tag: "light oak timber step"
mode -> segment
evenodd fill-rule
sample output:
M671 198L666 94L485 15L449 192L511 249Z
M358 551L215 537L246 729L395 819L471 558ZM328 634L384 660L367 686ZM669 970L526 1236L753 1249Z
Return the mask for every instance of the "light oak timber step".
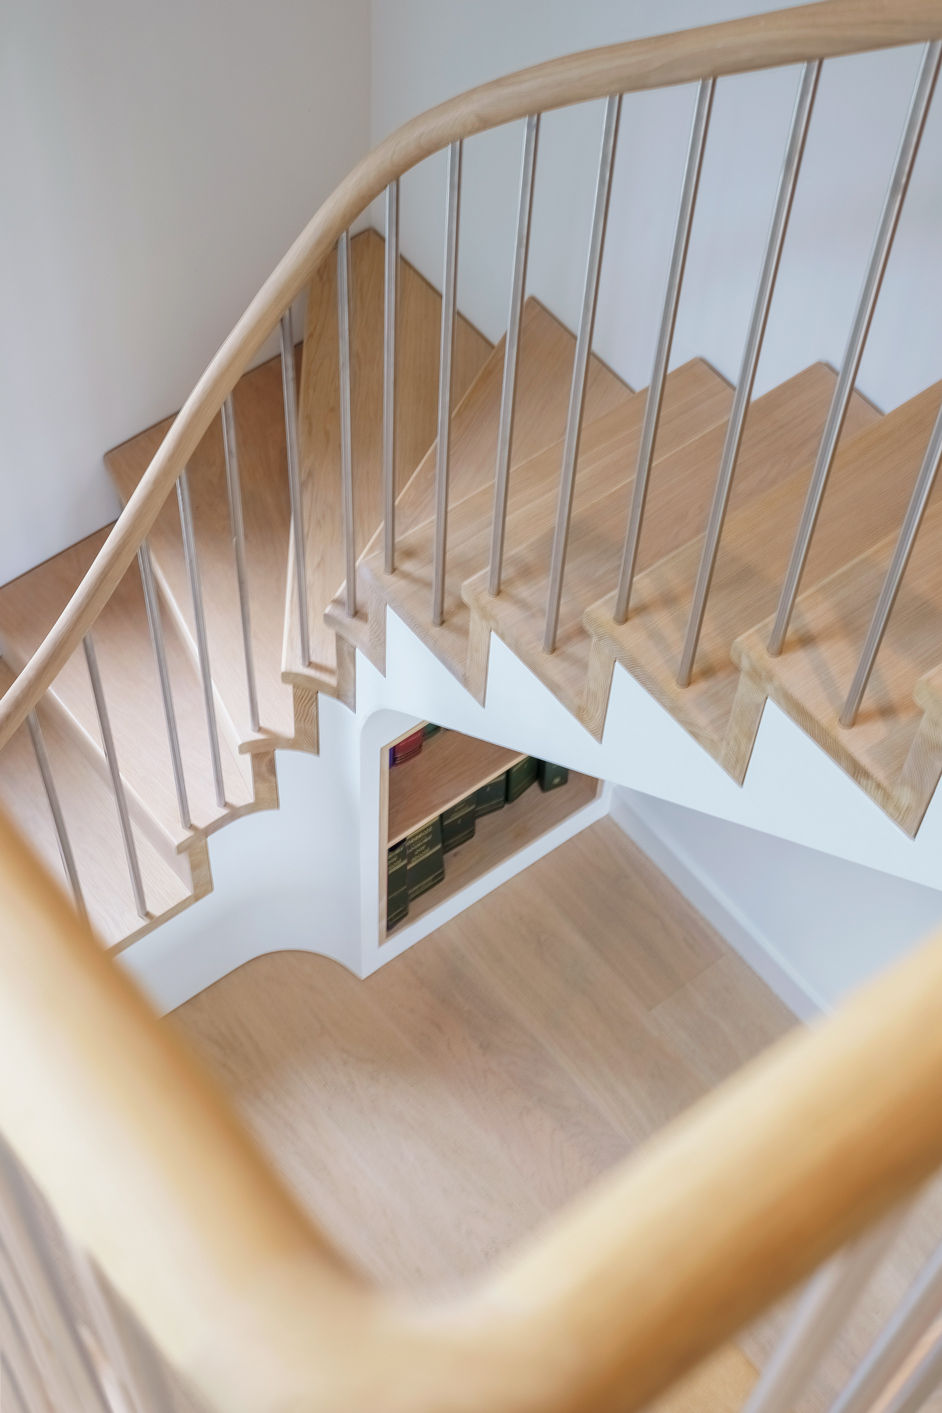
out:
M432 444L396 501L397 571L391 576L384 575L380 532L361 556L359 577L367 610L358 624L349 623L339 593L328 611L328 620L337 632L368 653L382 671L385 652L385 603L402 610L414 627L451 668L463 674L463 625L427 635L430 618L436 443ZM513 492L521 464L559 443L564 433L575 343L574 336L532 296L525 302L521 326L510 483ZM459 591L464 571L453 563L452 554L460 540L457 506L475 495L490 524L505 346L501 339L451 418L448 547L446 563L446 616L462 612ZM586 423L630 404L634 392L596 357L591 358L586 397ZM538 473L558 483L560 456L556 451Z
M915 835L942 773L942 708L938 688L942 675L942 501L937 490L920 529L855 725L845 729L838 722L897 537L892 533L855 561L798 597L786 649L775 659L765 651L771 621L736 640L732 656L762 696L770 697L808 733L909 835ZM911 466L902 460L886 478L911 484Z
M381 556L372 558L364 567L364 573L376 583L376 592L423 640L481 702L486 690L487 653L480 653L471 632L472 614L459 592L461 584L479 574L486 580L489 561L494 489L490 485L455 505L449 515L447 578L452 587L446 598L444 623L438 628L430 624L431 576L434 524L430 521L402 538L395 576L384 576ZM584 427L576 476L575 513L628 482L634 467L646 395L634 394ZM666 385L658 452L661 456L685 444L728 415L731 387L702 360L694 360L670 374ZM535 537L552 533L556 512L562 445L561 441L514 467L510 478L505 553L509 559Z
M197 848L184 860L160 852L135 816L132 825L150 917L142 921L135 908L110 781L90 757L61 706L47 695L37 712L91 924L109 949L123 948L210 891L211 879L205 842L196 840ZM71 897L60 857L55 830L28 731L24 723L4 749L0 763L0 804ZM16 676L7 662L0 659L0 691L5 692Z
M613 597L622 555L632 481L574 515L568 552L556 652L547 655L542 648L552 531L547 532L507 559L502 592L496 599L489 594L485 575L468 582L462 591L482 626L480 638L495 631L596 738L601 738L607 713L613 659L610 653L599 654L593 644L594 606L603 594ZM833 390L834 374L825 364L815 365L755 401L748 416L731 505L744 505L806 463L813 456ZM726 413L714 417L711 427L665 455L655 448L657 463L651 478L638 558L639 583L647 569L689 542L706 522L725 434ZM879 414L858 398L847 419L854 428ZM668 677L676 669L673 659L661 669ZM592 610L592 630L582 621L585 611ZM633 596L632 623L636 615Z
M94 626L93 635L121 772L144 829L160 828L159 842L179 851L189 848L194 833L183 828L179 815L160 686L152 649L137 562L132 563ZM189 804L195 833L204 836L238 815L260 808L274 808L277 802L272 752L242 758L221 722L219 735L227 804L221 809L215 799L201 681L170 614L161 614ZM0 635L8 663L18 671L29 660L87 570L109 531L106 527L0 589ZM105 773L97 716L83 652L75 652L50 689L74 725L76 736Z
M322 616L345 578L341 504L338 326L335 258L331 256L321 265L310 286L300 390L299 432L305 523L311 662L306 668L300 661L293 551L289 549L289 580L282 668L285 680L327 691L352 703L352 659ZM372 541L383 518L382 453L384 277L385 242L377 232L368 229L351 241L351 388L355 539L358 555ZM407 262L400 258L398 279L396 463L398 488L404 486L436 435L441 318L441 295ZM491 353L492 344L460 315L456 322L453 370L453 406L458 403Z
M758 1369L736 1345L727 1345L719 1350L676 1384L649 1408L648 1413L741 1413L758 1378Z
M252 634L262 731L254 736L249 721L240 614L220 422L217 417L189 463L188 470L213 676L231 732L248 751L270 752L276 745L317 751L312 701L301 701L297 718L292 690L280 680L290 519L280 359L272 359L243 376L233 394L246 538L247 571L250 590ZM191 601L184 559L176 496L171 493L149 536L156 577L168 610L174 616L194 663L197 659ZM168 418L105 454L105 462L123 501L128 500L174 419Z
M733 648L734 641L774 614L808 483L807 466L748 507L730 515L725 527L692 683L682 690L675 679L700 547L699 540L658 565L639 580L629 622L621 627L612 625L610 600L593 608L585 620L608 659L620 661L739 782L744 779L766 695L751 672L740 674ZM812 543L804 578L808 590L874 546L901 521L942 394L942 385L923 393L856 434L849 425L837 454ZM875 594L864 612L872 612ZM861 404L857 415L869 415Z

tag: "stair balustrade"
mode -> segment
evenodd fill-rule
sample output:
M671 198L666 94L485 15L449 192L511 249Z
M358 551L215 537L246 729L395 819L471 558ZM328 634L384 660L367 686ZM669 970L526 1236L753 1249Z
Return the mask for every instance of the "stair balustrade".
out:
M514 453L541 115L560 107L602 101L602 130L545 578L541 652L556 653L593 360L593 335L619 129L630 93L669 85L697 86L649 391L624 486L624 531L607 620L613 634L638 614L639 556L658 479L657 443L716 87L729 75L798 64L798 87L759 279L697 562L686 632L674 670L680 688L694 685L700 642L823 65L839 56L919 43L926 46L843 358L830 401L768 643L769 658L782 656L942 62L942 4L937 0L826 0L819 4L570 56L483 86L407 123L360 163L321 208L247 309L185 403L75 593L0 701L0 749L26 725L76 911L69 909L11 831L0 854L7 917L0 935L0 1070L0 1124L72 1230L131 1301L166 1352L219 1408L255 1410L581 1410L641 1407L790 1288L822 1266L747 1406L750 1413L792 1408L889 1246L887 1221L942 1163L942 1048L937 1021L942 945L939 939L819 1030L788 1043L667 1132L461 1301L440 1309L393 1304L365 1286L291 1200L210 1088L92 942L84 917L92 912L47 744L47 724L60 721L56 684L81 645L101 741L82 741L109 781L135 912L145 926L162 915L145 882L140 854L154 831L118 753L95 643L96 624L137 557L183 843L195 832L163 622L171 595L154 567L150 541L164 504L177 497L215 803L224 812L230 801L188 466L218 416L221 422L250 748L268 732L253 645L253 597L233 391L272 334L280 334L295 676L313 672L312 630L329 604L316 599L311 571L321 549L305 503L292 307L327 260L336 259L340 514L344 575L340 615L352 635L374 609L358 591L361 476L356 459L353 232L376 199L385 199L379 548L386 577L401 575L397 465L405 374L402 340L401 177L424 159L446 153L445 221L427 626L447 628L453 440L463 151L478 133L519 121L523 140L487 534L486 587L495 602L504 594L508 509L518 465ZM919 1407L942 1367L937 1317L941 1258L934 1256L833 1409L859 1413L881 1397L894 1413ZM942 411L938 412L840 721L852 733L942 460ZM64 1123L56 1108L66 1091L77 1112ZM120 1207L103 1200L112 1183L125 1184ZM95 1115L95 1136L88 1145L82 1106Z

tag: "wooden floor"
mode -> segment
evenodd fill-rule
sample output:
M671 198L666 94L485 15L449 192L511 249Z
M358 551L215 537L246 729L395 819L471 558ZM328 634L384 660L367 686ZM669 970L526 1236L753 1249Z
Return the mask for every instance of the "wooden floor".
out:
M793 1026L795 1018L607 818L589 828L361 983L337 964L308 954L280 953L253 961L178 1009L172 1021L208 1063L299 1198L374 1278L387 1285L444 1287L481 1268L680 1111ZM826 1409L942 1230L942 1195L936 1187L922 1202L896 1251L795 1413ZM786 1315L782 1307L721 1354L709 1375L675 1392L660 1413L726 1413L739 1408Z
M301 1199L380 1280L397 1284L447 1283L476 1270L598 1176L671 1117L788 1028L794 1018L609 820L601 820L362 983L326 958L284 952L253 961L181 1007L173 1020L212 1067Z

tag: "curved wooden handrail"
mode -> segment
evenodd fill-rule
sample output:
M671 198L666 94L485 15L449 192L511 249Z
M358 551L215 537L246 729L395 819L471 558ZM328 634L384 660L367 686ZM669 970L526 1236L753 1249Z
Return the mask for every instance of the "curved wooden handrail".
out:
M91 1251L167 1354L225 1413L480 1413L587 1413L640 1408L834 1251L912 1193L942 1160L942 932L814 1029L795 1032L669 1127L463 1294L440 1303L401 1300L370 1288L296 1206L195 1063L106 955L9 825L0 817L0 974L0 1126L75 1238Z
M52 629L0 702L0 749L34 707L94 623L151 528L168 494L232 389L342 233L394 179L452 142L526 116L621 92L631 92L942 37L942 0L822 0L815 4L586 51L540 64L475 88L407 122L362 160L324 203L252 301L193 389L101 550Z

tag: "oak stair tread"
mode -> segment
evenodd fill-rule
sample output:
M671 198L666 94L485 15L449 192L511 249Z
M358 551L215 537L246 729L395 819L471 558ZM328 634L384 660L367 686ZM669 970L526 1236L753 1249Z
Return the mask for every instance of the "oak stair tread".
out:
M47 697L37 712L91 924L108 949L126 946L191 903L206 887L192 885L184 861L172 861L160 852L135 820L132 825L150 917L143 921L135 908L113 793L103 771L75 737L74 730L61 708ZM56 838L56 832L25 722L5 747L0 782L0 804L43 861L49 871L71 897ZM16 677L8 662L0 659L0 692L5 692Z
M595 610L589 632L582 617L605 594L612 596L620 568L633 476L623 486L587 506L573 517L555 653L546 654L541 647L546 606L546 572L552 540L551 528L507 558L501 595L490 596L483 573L465 583L463 593L473 612L514 651L596 738L603 733L611 681L611 657L599 657L593 647ZM835 375L826 364L814 365L757 399L749 410L731 503L733 507L747 504L812 459L832 394ZM664 445L659 435L638 556L639 583L647 569L691 541L707 518L726 429L727 402L713 413L710 427L673 450L660 450ZM854 429L878 415L862 398L854 398L847 422ZM670 662L663 670L669 675L676 667Z
M942 772L942 711L934 688L942 673L942 500L937 487L923 520L854 727L845 729L838 722L897 538L895 531L832 576L799 595L783 654L771 658L766 648L771 622L752 629L737 640L732 651L736 663L821 746L909 834L915 833ZM901 456L889 481L899 479L905 492L912 487L912 457ZM934 389L936 407L942 386Z
M252 634L261 722L271 739L257 742L261 750L277 744L293 745L295 732L292 690L280 680L290 519L280 359L275 358L254 369L238 381L233 396L246 537L247 574L250 588ZM213 678L234 736L251 739L239 603L220 422L217 417L189 462L188 471ZM157 578L169 613L174 615L192 658L196 662L195 631L176 498L171 492L148 537ZM124 503L134 490L173 421L171 416L107 453L104 460Z
M627 668L738 781L744 778L765 699L751 674L742 679L732 655L733 642L775 612L808 484L807 465L746 507L729 515L724 531L692 681L688 688L678 688L675 677L702 540L692 542L639 578L628 623L618 628L611 621L611 599L591 608L585 622L604 649ZM877 417L862 400L838 448L803 579L809 590L882 540L888 527L900 523L938 406L940 388L930 389L883 417Z
M463 577L488 559L489 537L482 550L476 541L468 560L462 541L471 525L490 526L505 348L501 339L451 418L448 533L446 569L446 621L440 630L430 626L431 586L434 534L434 481L437 443L433 443L398 498L396 510L396 573L385 576L379 535L361 558L359 573L374 638L382 644L386 602L416 629L458 677L463 677L467 637L466 615L459 592ZM575 344L574 336L536 299L525 301L521 326L510 482L512 515L526 505L525 492L555 496ZM610 438L635 399L634 391L593 355L587 382L585 439L589 444L593 423L609 414L617 420L603 434ZM336 599L327 617L338 632L346 631L342 603ZM542 453L546 458L537 466L532 461Z
M309 293L299 403L299 429L311 654L309 667L301 663L292 547L289 553L289 583L283 663L286 679L334 692L338 689L337 645L334 632L322 616L346 578L341 503L338 321L335 260L329 257L314 276ZM376 231L367 230L351 241L351 390L355 541L358 556L374 539L383 517L382 451L384 274L385 242ZM400 258L398 275L396 468L398 488L403 488L436 436L441 317L441 295L406 261ZM460 314L456 321L453 369L453 401L457 404L491 354L492 344Z
M648 1413L741 1413L758 1379L758 1369L737 1346L730 1344L720 1349L683 1378L650 1406Z
M137 561L133 562L96 622L92 635L100 670L122 778L172 846L182 846L192 832L181 826L160 686L152 649ZM237 754L236 745L221 727L219 734L227 806L216 804L210 760L209 741L200 678L170 614L162 610L164 637L192 824L199 833L210 832L231 817L253 807L252 773L248 761ZM106 538L108 526L0 588L0 633L9 665L21 670L67 603ZM51 691L92 751L100 751L100 731L83 652L75 652L54 681Z

